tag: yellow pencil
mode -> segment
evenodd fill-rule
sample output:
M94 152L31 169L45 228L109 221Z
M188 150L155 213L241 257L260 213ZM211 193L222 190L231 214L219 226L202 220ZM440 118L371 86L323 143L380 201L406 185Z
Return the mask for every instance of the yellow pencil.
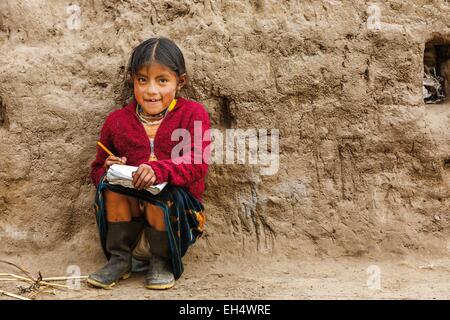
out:
M98 141L97 144L106 152L111 156L118 158L110 151L110 150L105 147L102 143ZM118 160L122 163L120 164L125 164L124 160L120 159Z
M97 144L106 152L111 156L114 156L114 154L109 150L100 142L98 140Z

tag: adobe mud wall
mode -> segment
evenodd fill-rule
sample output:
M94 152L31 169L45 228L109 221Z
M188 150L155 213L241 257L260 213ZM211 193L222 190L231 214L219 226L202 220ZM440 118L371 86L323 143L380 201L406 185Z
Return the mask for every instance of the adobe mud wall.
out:
M93 251L101 255L92 208L94 192L88 174L100 128L107 114L121 106L115 103L122 72L132 48L146 38L157 35L170 37L181 46L187 61L190 83L183 95L204 103L210 113L213 127L220 129L279 129L279 170L275 175L262 176L258 165L240 164L212 164L210 169L205 200L208 230L195 249L198 254L266 254L343 256L399 254L413 252L442 254L450 251L449 208L450 164L450 104L424 105L422 95L423 55L426 42L436 38L450 43L450 4L446 1L267 1L197 0L165 1L17 1L7 0L0 3L0 256L51 250L58 245L73 242L72 251Z

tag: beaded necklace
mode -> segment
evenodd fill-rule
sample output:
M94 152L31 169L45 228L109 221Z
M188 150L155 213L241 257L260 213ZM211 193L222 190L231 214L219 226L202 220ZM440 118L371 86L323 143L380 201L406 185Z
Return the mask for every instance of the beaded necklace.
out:
M142 107L138 104L136 106L136 113L139 119L143 124L148 125L153 125L160 124L167 114L167 113L173 109L176 103L176 99L174 99L168 107L159 113L155 115L150 115L144 114Z
M159 113L155 115L147 115L143 112L142 108L138 103L136 106L136 113L140 121L144 126L146 131L149 136L150 148L150 156L149 161L157 160L154 150L154 137L156 134L154 132L151 139L147 129L152 130L151 127L159 127L161 123L167 114L175 107L176 103L176 99L173 99L170 105L166 109Z

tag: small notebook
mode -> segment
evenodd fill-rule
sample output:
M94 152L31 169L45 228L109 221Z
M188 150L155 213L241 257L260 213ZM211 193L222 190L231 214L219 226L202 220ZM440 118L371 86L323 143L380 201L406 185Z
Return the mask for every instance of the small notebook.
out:
M125 165L114 164L108 169L106 177L109 184L121 185L129 188L133 188L132 179L132 173L138 169L138 167ZM150 186L151 187L144 189L155 195L161 192L168 182L164 182L159 184Z

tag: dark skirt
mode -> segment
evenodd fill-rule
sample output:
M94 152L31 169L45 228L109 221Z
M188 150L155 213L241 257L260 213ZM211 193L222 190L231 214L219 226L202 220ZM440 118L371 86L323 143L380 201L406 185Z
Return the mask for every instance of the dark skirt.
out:
M182 258L185 254L189 246L195 243L196 239L201 236L204 230L205 218L203 205L187 191L181 187L173 186L168 184L158 195L154 195L145 190L139 190L110 184L105 181L105 176L103 176L97 189L94 206L96 213L96 220L100 236L101 244L106 256L109 260L110 256L106 249L107 224L105 206L103 195L103 190L108 189L112 191L134 197L143 201L148 202L159 207L163 210L167 234L169 240L170 254L172 261L173 271L175 278L179 278L183 272Z

